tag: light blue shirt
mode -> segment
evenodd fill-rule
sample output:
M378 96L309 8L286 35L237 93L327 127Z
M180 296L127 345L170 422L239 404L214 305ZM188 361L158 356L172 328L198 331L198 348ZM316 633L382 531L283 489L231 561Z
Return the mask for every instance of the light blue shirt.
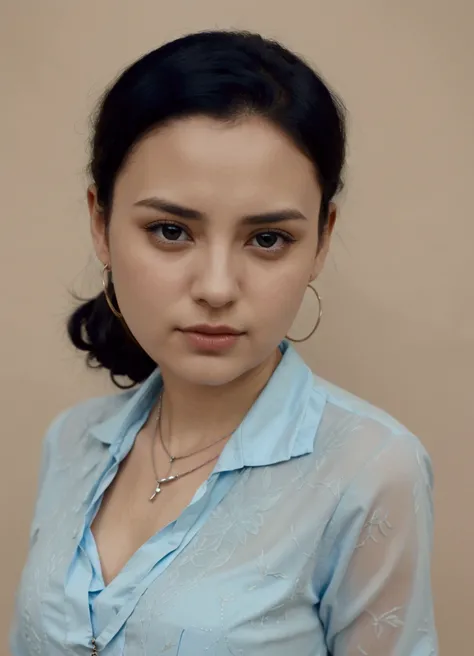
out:
M430 557L432 537L432 474L429 458L417 438L388 415L314 375L292 347L285 341L280 347L284 355L273 376L224 449L213 472L180 516L145 543L106 587L90 526L106 491L149 414L162 384L159 369L138 388L108 397L92 399L65 411L53 422L45 438L38 497L31 529L29 554L17 595L16 615L11 634L11 656L90 656L93 635L102 656L286 656L293 653L302 656L432 656L438 654L430 581Z

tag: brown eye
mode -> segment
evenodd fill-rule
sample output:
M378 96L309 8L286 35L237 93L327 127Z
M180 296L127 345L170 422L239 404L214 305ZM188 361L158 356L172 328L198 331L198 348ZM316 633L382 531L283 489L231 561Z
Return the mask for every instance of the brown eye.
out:
M256 234L251 240L252 244L263 250L274 252L282 250L286 246L295 241L289 234L276 231L267 231Z
M280 235L274 233L269 232L265 233L262 233L256 236L256 240L259 246L263 248L271 248L275 246Z
M165 243L176 242L185 242L189 240L189 237L184 228L176 224L167 222L162 222L158 223L154 223L146 228L149 233L150 233L160 241Z
M172 224L165 224L161 226L161 228L163 237L167 240L174 241L178 241L180 236L183 232L183 230L177 226Z

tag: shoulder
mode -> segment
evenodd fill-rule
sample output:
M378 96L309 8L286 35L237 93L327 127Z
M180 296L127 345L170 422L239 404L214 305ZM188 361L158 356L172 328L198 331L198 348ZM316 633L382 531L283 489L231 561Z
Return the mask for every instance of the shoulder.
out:
M85 427L90 427L95 424L100 423L108 419L119 412L137 392L137 386L132 389L108 395L92 397L79 402L65 410L61 415L66 416L69 422L74 422Z
M418 533L428 544L432 537L434 520L433 497L434 476L431 459L420 439L387 412L315 376L314 387L320 397L324 394L325 404L315 441L311 469L313 488L318 491L322 489L332 502L323 540L328 560L346 544L348 557L352 550L368 541L377 542L387 528L395 527L400 540L412 533Z
M340 387L314 374L313 375L313 389L317 392L324 394L327 404L338 410L341 415L350 416L357 418L376 422L382 427L386 428L390 433L397 434L405 433L409 430L401 423L387 412Z
M43 461L50 460L55 455L66 455L66 452L74 450L91 428L118 414L136 392L136 388L119 393L88 398L62 410L50 421L43 438Z
M121 410L136 390L135 389L113 394L88 398L62 410L59 414L54 417L49 426L47 432L59 428L67 423L85 429L97 423L104 421Z
M324 395L325 403L324 410L315 441L316 456L327 458L332 456L334 468L345 482L345 489L371 490L373 494L377 489L385 489L400 490L402 486L425 485L431 488L433 483L433 473L431 459L420 439L404 425L388 413L372 404L341 388L319 377L314 374L313 383L315 394Z

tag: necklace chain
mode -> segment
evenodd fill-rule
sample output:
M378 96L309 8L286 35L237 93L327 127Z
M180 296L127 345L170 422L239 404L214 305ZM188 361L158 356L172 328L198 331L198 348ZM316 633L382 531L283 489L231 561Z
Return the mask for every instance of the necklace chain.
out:
M219 454L209 459L197 466L181 473L171 474L171 470L175 461L185 459L205 451L232 435L232 433L223 436L211 443L192 452L179 456L173 456L165 444L163 438L161 429L162 407L162 399L163 395L161 391L159 398L154 432L151 444L152 458L151 457L153 471L156 482L156 486L152 495L149 499L152 502L161 491L161 485L180 479L200 469L214 461L218 458ZM154 455L157 432L159 435L160 443L168 457L170 466L168 474L165 478L160 478L157 472ZM92 637L91 645L92 649L91 656L98 656L98 649L95 637Z
M214 461L220 456L218 454L195 467L181 473L171 474L174 461L185 459L205 451L227 438L229 438L232 433L224 435L213 442L196 450L180 456L173 456L170 451L166 446L164 442L161 429L162 409L162 402L163 394L161 391L158 404L155 427L151 446L152 452L152 466L156 484L153 494L149 497L149 501L153 501L161 491L161 485L170 483L186 476L200 469ZM159 436L160 443L168 458L170 466L166 477L162 478L158 476L155 460L155 446L157 432Z

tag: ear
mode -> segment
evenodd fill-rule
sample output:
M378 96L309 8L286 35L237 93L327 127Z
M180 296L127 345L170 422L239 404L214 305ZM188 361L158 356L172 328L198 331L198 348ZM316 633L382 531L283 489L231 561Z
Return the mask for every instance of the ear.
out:
M324 266L328 254L332 236L337 217L337 207L334 202L330 202L328 210L328 222L319 242L312 269L310 278L310 282L313 282L320 274Z
M100 207L97 200L97 191L95 186L91 185L88 189L87 194L87 199L90 217L90 226L93 244L97 258L101 261L103 265L110 264L110 255L108 243L107 227L104 212Z

